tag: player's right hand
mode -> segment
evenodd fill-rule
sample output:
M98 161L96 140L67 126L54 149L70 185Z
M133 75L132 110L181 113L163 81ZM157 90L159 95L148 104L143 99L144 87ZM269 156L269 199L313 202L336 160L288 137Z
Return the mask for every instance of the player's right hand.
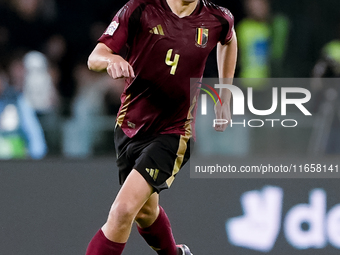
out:
M131 65L119 55L111 55L113 56L109 58L108 65L106 69L108 74L114 79L125 78L134 78L135 76L134 71Z
M221 132L225 131L231 121L231 114L230 107L229 103L225 103L224 101L222 106L219 102L214 107L216 119L228 120L227 121L227 122L223 124L216 124L214 127L216 131Z

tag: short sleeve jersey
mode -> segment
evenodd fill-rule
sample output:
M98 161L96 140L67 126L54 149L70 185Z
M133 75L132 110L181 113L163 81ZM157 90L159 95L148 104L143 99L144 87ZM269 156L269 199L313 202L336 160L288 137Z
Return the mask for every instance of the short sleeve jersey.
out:
M197 84L190 84L190 78L198 78L202 77L208 55L218 42L225 44L231 40L233 35L233 17L229 10L205 0L200 0L195 10L191 15L181 18L173 13L165 0L131 0L116 14L111 23L99 40L110 48L113 52L119 53L126 45L128 49L127 60L133 67L136 78L126 80L125 88L121 96L121 106L117 118L117 123L128 137L132 137L138 134L174 134L194 136L194 124L197 96Z

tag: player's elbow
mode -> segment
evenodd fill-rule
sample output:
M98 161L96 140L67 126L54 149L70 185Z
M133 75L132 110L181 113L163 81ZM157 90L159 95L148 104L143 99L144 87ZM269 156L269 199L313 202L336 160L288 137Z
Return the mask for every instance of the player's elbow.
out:
M112 50L102 43L98 43L95 48L91 53L88 58L87 64L89 69L93 71L100 72L105 71L108 65L108 60L111 56L113 52L112 51Z
M104 62L105 57L104 59L103 56L94 50L89 56L88 58L87 65L89 70L97 72L101 72L105 70L107 66L107 64L105 60Z
M91 53L88 58L87 65L89 70L96 71L97 71L98 65L95 63L97 62L95 57L94 57L93 53Z

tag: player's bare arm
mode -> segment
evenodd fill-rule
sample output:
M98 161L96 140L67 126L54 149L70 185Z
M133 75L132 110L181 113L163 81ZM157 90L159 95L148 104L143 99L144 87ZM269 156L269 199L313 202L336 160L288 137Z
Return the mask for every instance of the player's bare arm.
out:
M114 79L123 78L134 78L135 76L132 66L125 60L119 55L114 53L110 48L103 43L98 43L90 55L88 61L88 68L93 71L101 72L106 70L110 76Z
M223 82L225 84L232 84L233 79L235 71L237 58L237 39L234 31L231 41L227 44L223 45L220 43L217 44L217 60L219 77ZM216 119L223 119L228 120L228 124L220 124L215 126L215 130L222 132L226 129L231 120L231 116L230 105L231 94L230 90L226 89L220 89L220 97L222 101L222 105L216 103L215 109Z

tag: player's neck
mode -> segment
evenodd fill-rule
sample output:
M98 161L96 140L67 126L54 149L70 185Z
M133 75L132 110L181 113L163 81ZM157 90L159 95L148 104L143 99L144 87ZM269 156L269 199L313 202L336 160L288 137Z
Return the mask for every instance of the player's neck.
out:
M177 15L178 17L182 18L186 16L189 16L195 9L199 0L166 0L169 6L173 13Z

